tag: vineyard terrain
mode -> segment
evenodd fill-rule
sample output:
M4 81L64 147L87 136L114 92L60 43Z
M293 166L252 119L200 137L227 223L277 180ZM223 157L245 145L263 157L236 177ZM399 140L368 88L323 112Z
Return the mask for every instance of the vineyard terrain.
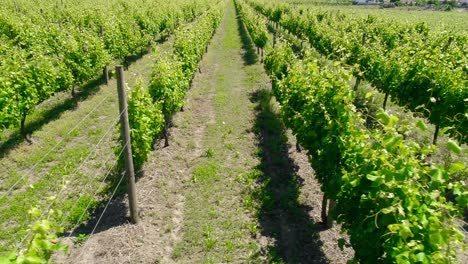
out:
M269 82L260 65L256 63L257 57L241 21L236 19L234 6L229 3L222 23L213 39L201 64L201 74L197 74L187 96L184 112L176 113L170 133L173 143L165 149L161 143L144 167L145 174L136 184L141 193L142 223L135 227L128 224L116 226L112 215L120 215L122 208L117 202L100 230L80 247L72 250L69 257L58 257L59 262L93 263L130 263L137 258L143 263L243 263L247 262L294 263L302 259L312 262L326 263L330 260L334 263L344 263L353 255L349 250L338 254L337 240L341 238L338 227L320 232L322 226L314 224L320 221L321 195L305 155L296 151L294 147L294 138L281 124L274 102L269 94ZM256 211L247 201L262 203L250 193L257 188L264 190L279 204ZM269 186L268 181L275 182Z
M55 263L324 263L466 263L467 216L468 138L468 93L467 12L455 11L445 13L401 8L389 10L318 0L221 0L127 1L113 0L93 6L93 1L47 0L41 6L18 0L0 9L0 60L0 141L0 213L0 264ZM136 209L132 204L132 183L136 188ZM124 134L127 121L130 139ZM106 71L110 69L110 79L106 82ZM10 10L19 16L9 18Z

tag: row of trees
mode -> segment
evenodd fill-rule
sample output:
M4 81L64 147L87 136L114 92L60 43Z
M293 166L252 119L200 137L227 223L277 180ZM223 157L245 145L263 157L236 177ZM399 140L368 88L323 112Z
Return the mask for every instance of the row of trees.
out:
M273 82L273 92L280 106L281 115L286 126L292 130L298 141L308 152L310 162L326 196L336 202L332 213L350 237L350 243L355 251L355 261L362 263L456 263L457 251L464 247L464 236L455 217L461 217L468 200L468 194L462 181L455 180L455 176L464 170L464 163L454 163L447 169L437 164L428 164L424 161L435 149L403 137L398 128L398 118L380 110L377 115L378 126L372 129L368 128L362 113L358 111L354 105L356 94L350 84L353 73L352 68L342 62L330 63L329 59L313 51L305 51L299 58L288 43L280 41L268 54L265 61L265 67ZM451 150L460 155L461 150L457 143L451 142ZM244 0L237 0L238 5L248 8ZM456 203L447 199L448 195L454 195ZM415 126L408 129L421 129Z
M113 59L126 62L130 56L140 54L153 42L174 31L177 25L184 21L191 21L203 11L209 1L177 0L169 2L163 1L128 1L124 2L115 0L96 3L95 1L69 1L60 3L49 0L38 5L29 1L10 3L0 6L0 129L19 127L24 134L26 117L42 102L58 92L69 90L74 94L75 88L83 85L99 75L105 65L109 64Z
M306 9L283 4L272 4L256 0L249 2L255 9L299 38L307 41L323 55L333 60L343 62L352 67L358 84L362 80L366 80L396 103L424 116L437 127L434 142L440 129L461 143L468 143L468 78L468 56L465 51L468 47L468 39L465 34L442 32L431 30L424 22L411 25L394 22L390 24L373 16L365 18L355 18L339 13L312 8Z

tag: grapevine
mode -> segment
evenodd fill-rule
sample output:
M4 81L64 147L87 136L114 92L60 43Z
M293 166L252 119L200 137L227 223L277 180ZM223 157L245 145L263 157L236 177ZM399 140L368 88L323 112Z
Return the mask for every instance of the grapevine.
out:
M461 168L455 164L449 171L436 164L428 166L423 163L424 157L432 153L432 149L404 139L394 128L399 119L382 111L378 115L383 130L366 130L363 119L353 106L354 94L348 83L352 74L338 64L331 66L321 66L314 55L307 54L303 60L297 59L289 46L284 44L267 55L265 66L274 81L273 91L281 106L281 111L285 124L292 129L298 140L308 152L312 165L326 195L336 201L334 212L338 221L350 236L350 242L356 252L355 259L364 263L406 263L411 262L434 263L454 262L457 246L463 246L464 237L453 218L460 215L466 205L467 194L461 181L448 184L451 175L455 173ZM447 201L445 197L449 191L457 194L457 204Z

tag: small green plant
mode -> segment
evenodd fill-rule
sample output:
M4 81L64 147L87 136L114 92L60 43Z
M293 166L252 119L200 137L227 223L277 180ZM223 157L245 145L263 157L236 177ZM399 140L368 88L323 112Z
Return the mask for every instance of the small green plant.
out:
M206 164L201 164L196 167L195 168L192 173L192 181L195 182L206 182L211 180L215 180L219 178L218 172L219 170L219 165L215 163L211 162Z
M258 263L258 262L260 255L261 249L259 245L253 242L250 242L247 246L248 251L249 249L249 256L248 258L250 262Z
M215 155L213 154L215 154L213 149L211 148L210 148L206 151L205 155L206 157L211 158Z
M244 197L244 207L248 210L252 212L254 212L255 206L254 200L252 195L250 194L249 194Z
M228 150L234 150L235 149L235 145L232 143L226 143L225 146Z
M268 258L268 262L271 263L280 264L284 263L279 252L278 252L277 248L273 247L274 246L269 246L267 251L269 252L267 254Z
M49 211L46 219L41 219L42 214L41 210L36 207L32 207L28 212L35 220L27 231L31 234L25 248L18 251L12 251L7 255L0 258L0 264L32 264L47 263L54 251L60 251L67 252L67 246L59 242L57 234L63 233L63 229L51 219L61 218L61 212L53 210Z
M206 237L204 241L205 247L207 250L211 250L216 245L217 241L216 239L211 237Z
M257 223L248 223L247 226L248 229L251 235L251 236L255 236L257 234L258 230L258 228Z
M211 218L215 218L217 216L217 212L215 208L210 208L209 213L209 214Z
M129 122L131 129L131 140L133 160L136 170L140 170L147 159L152 149L153 143L156 137L163 130L163 114L160 105L154 103L150 95L148 88L142 86L140 80L132 91L131 91L128 102L128 108ZM119 165L122 169L124 165L124 158L121 147L119 147L114 149L119 161Z
M68 212L66 217L66 221L70 223L76 223L80 221L86 221L90 216L90 211L98 206L98 202L95 198L88 194L80 196L76 203L73 201L69 201L65 202L62 210Z
M85 241L89 238L89 235L87 234L80 234L75 238L74 245L76 247L83 245Z
M217 241L217 240L214 236L212 227L207 225L204 229L204 238L205 236L204 243L205 249L210 250L216 245Z
M234 250L234 242L230 240L229 240L225 242L226 251L230 253L232 253Z
M209 258L205 260L204 259L203 264L214 264L215 262L211 259Z

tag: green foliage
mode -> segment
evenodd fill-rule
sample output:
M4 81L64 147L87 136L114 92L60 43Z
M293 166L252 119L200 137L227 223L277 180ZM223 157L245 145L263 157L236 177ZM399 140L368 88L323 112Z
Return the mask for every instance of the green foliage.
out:
M98 206L98 202L95 197L88 194L79 196L78 201L73 200L67 201L64 204L62 208L63 211L67 212L66 219L65 221L68 223L74 223L72 224L78 223L81 221L86 221L90 216L90 212ZM83 210L89 210L86 212Z
M183 105L183 100L185 96L185 93L188 88L189 82L183 70L183 64L174 56L159 56L154 64L153 71L149 88L149 92L154 102L160 105L166 120L175 112L179 110Z
M207 13L203 14L196 22L183 28L176 30L175 34L174 49L174 54L166 56L158 56L153 69L149 91L154 102L161 105L166 124L173 113L181 109L186 92L189 88L190 83L199 62L212 36L220 21L222 14L219 4L210 9Z
M206 157L210 158L214 157L215 153L213 149L212 148L208 148L210 149L206 150L205 155Z
M36 220L31 225L28 232L31 232L31 237L27 243L27 248L20 250L19 252L13 251L6 256L0 257L0 264L39 264L48 263L51 256L54 251L62 251L66 252L67 246L60 243L58 238L57 233L62 233L63 229L56 224L53 219L57 217L61 217L61 212L50 210L46 219L41 218L42 213L39 209L34 207L29 210L29 214Z
M260 48L264 48L268 42L268 29L267 31L265 20L254 12L250 7L246 5L244 1L240 0L235 1L236 7L256 47Z
M89 235L85 234L79 234L75 239L74 244L76 245L74 246L79 246L83 245L85 241L89 238Z
M141 84L137 84L130 94L128 101L129 122L131 129L130 133L131 137L132 152L135 169L138 170L142 167L152 149L153 144L156 137L159 134L163 127L163 114L161 110L161 106L154 104L147 88L143 87ZM123 165L123 155L119 155L119 162Z
M301 145L307 150L316 175L326 195L336 200L335 214L338 221L350 236L350 242L356 252L355 259L363 263L451 263L456 261L456 250L464 245L464 236L456 223L455 217L460 217L466 203L467 195L462 182L453 181L452 176L458 171L463 170L464 166L456 165L449 171L436 164L428 166L422 162L434 150L403 138L396 128L398 118L381 111L376 115L382 128L370 131L365 129L365 122L353 105L354 94L348 83L352 75L338 64L322 66L316 58L307 53L303 60L296 59L287 45L281 43L276 50L270 53L266 59L266 67L274 82L273 91L280 105L285 124L292 129ZM452 192L457 200L456 205L445 198ZM458 146L454 145L452 151L459 152Z
M147 88L138 85L132 90L128 100L129 121L131 130L131 141L134 165L137 170L141 169L151 150L156 137L165 126L169 126L171 116L176 112L180 110L183 105L185 96L197 67L198 63L222 17L221 7L218 3L191 25L176 30L175 34L174 49L175 54L163 55L157 56L154 66L149 87ZM188 18L196 13L196 9L185 10ZM119 165L123 167L123 156L119 156ZM116 150L116 155L120 155L121 147Z
M349 17L342 13L335 13L311 8L306 11L290 6L286 8L282 5L261 3L257 0L248 2L257 10L272 20L277 20L282 27L299 37L308 39L310 44L324 56L355 66L358 70L355 74L361 76L383 93L390 94L392 100L414 112L422 113L430 122L443 128L452 137L463 143L468 143L468 117L467 112L468 88L468 54L466 50L468 39L466 34L433 31L424 23L418 23L411 25L394 22L390 23L372 16L364 18L357 18ZM279 21L277 17L277 13L282 13Z
M196 183L197 182L202 182L215 181L219 179L219 177L220 165L213 161L205 164L201 164L197 166L193 169L192 176L192 181Z
M205 0L175 0L170 2L157 0L127 1L119 1L113 0L102 2L88 0L67 2L66 5L56 6L56 1L47 0L38 2L17 1L20 11L16 11L11 1L0 7L0 129L15 127L40 103L59 91L64 91L75 85L81 85L96 77L103 67L113 59L122 59L133 54L138 54L153 41L160 39L161 35L170 34L180 25L191 21L206 11L213 2ZM161 129L162 119L162 103L154 102L147 88L137 87L129 96L129 112L135 163L138 168L146 159L154 139ZM24 235L25 229L30 222L30 217L18 218L18 211L24 212L25 204L36 201L45 193L57 190L47 185L48 181L61 175L69 175L75 164L77 159L68 161L56 171L47 174L39 183L12 198L21 203L14 203L9 206L4 206L4 218L17 218L18 224L2 234L4 240L12 242L16 239L8 236L14 233L18 236ZM39 242L52 237L61 230L50 219L50 223L42 221L36 225L44 226L40 230L51 229L48 233L44 233L23 245L26 249L16 252L2 261L23 263L25 255L32 264L35 254L44 259L50 256L39 252L38 245L45 250L57 249L48 242ZM75 223L88 217L88 212L83 212L86 206L90 210L96 206L95 198L84 194L76 205L66 202L60 207L74 209L63 218L66 227L71 222ZM81 153L74 152L64 155L80 159ZM2 246L5 251L15 246L11 243ZM189 82L184 80L187 87Z
M12 126L19 126L21 120L27 116L34 108L38 104L48 98L63 86L71 85L71 76L61 71L60 65L57 65L57 60L39 54L27 52L23 50L11 47L11 51L10 55L0 66L0 72L9 74L0 76L0 88L2 95L0 102L0 128L6 128Z
M56 5L56 1L48 0L38 4L27 1L6 3L0 7L0 84L0 129L11 127L18 127L37 105L56 93L69 89L76 85L82 85L98 76L104 66L108 64L113 58L121 60L129 56L137 54L162 35L173 32L177 25L183 22L192 20L209 6L209 1L177 0L167 3L159 0L157 4L152 1L120 1L112 0L105 3L96 3L92 1L80 1L76 3L67 3L66 7ZM16 11L16 6L22 11L14 16L10 13Z
M174 53L182 63L183 70L186 76L190 79L197 68L198 64L208 45L211 38L219 23L221 18L219 10L215 8L204 15L191 25L175 32Z

